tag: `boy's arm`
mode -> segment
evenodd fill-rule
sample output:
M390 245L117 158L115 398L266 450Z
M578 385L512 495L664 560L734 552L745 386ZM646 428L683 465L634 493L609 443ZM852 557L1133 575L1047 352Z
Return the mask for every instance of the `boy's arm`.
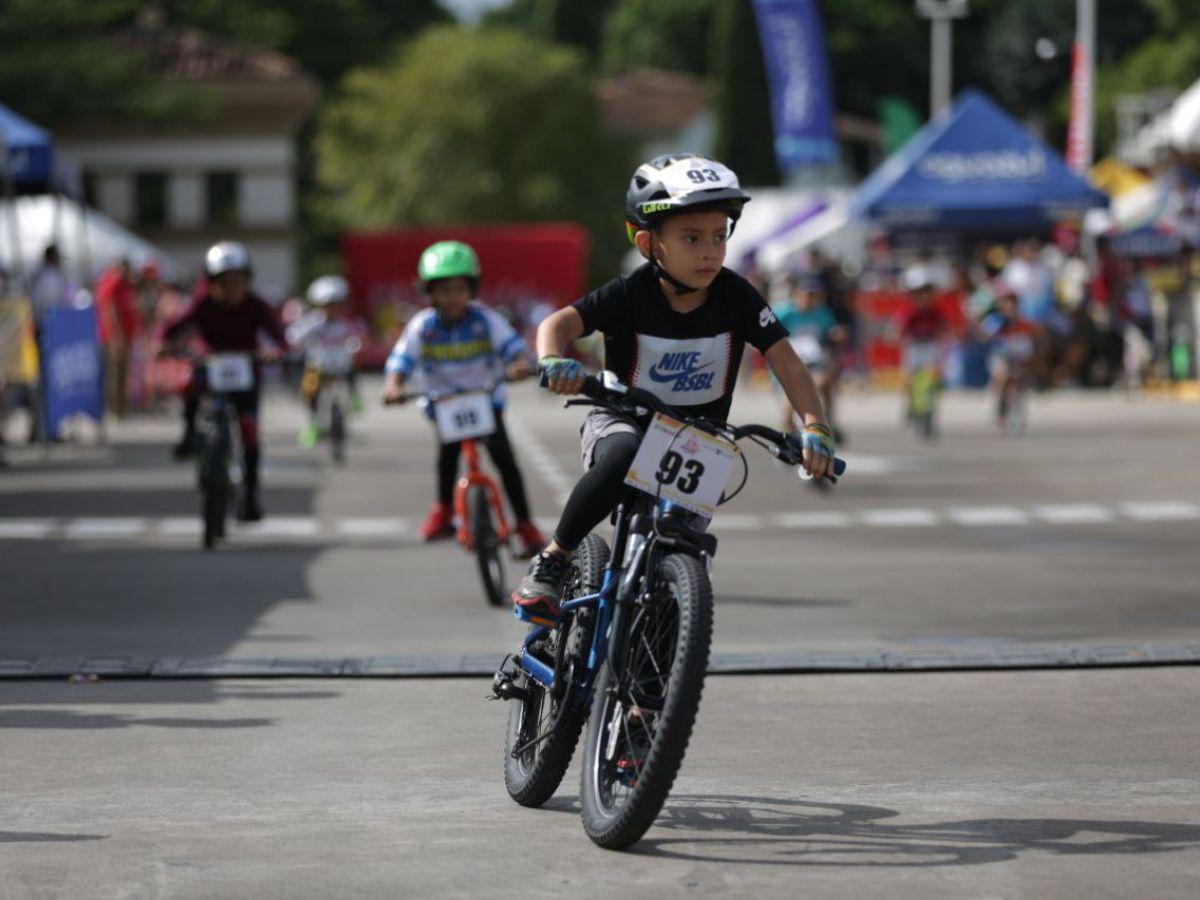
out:
M801 416L805 426L812 424L826 425L825 415L818 391L808 370L787 340L779 340L764 353L768 363L796 412Z
M394 346L385 363L385 381L383 391L383 402L394 402L402 396L406 380L411 374L421 353L422 345L418 323L415 319L410 321Z
M548 316L539 326L536 339L538 360L547 376L547 387L555 394L577 394L582 386L585 374L582 367L577 361L564 359L564 354L570 342L582 336L585 330L583 320L578 311L573 307L568 306Z
M788 341L783 338L771 346L764 355L793 407L802 418L804 428L801 437L804 449L803 456L803 466L809 475L818 478L833 474L834 447L831 430L826 422L824 410L818 392L807 368L798 357Z

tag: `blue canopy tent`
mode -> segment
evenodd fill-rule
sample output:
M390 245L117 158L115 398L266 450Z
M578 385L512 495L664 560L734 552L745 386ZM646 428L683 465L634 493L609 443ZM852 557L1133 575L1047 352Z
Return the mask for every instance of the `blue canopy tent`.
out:
M14 192L29 193L45 193L50 189L54 170L54 148L50 134L0 103L0 177L10 184Z
M874 221L893 231L929 231L983 233L1030 233L1049 230L1056 222L1080 217L1087 209L1107 205L1107 197L1068 169L1060 155L1025 130L986 96L975 90L965 90L947 111L926 125L862 184L850 203L853 216Z

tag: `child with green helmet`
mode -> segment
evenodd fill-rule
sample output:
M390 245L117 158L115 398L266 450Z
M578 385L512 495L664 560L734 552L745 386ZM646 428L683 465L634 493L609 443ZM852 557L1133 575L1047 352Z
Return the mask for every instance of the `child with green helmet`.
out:
M422 251L417 272L431 306L412 317L385 363L384 401L400 400L410 381L417 381L419 391L434 393L485 388L505 376L515 380L531 374L528 345L501 315L476 300L482 270L476 253L468 244L457 241L440 241ZM522 477L504 425L505 388L501 385L493 394L496 430L484 441L502 481L517 520L516 529L525 556L532 556L545 542L532 520ZM454 535L452 500L461 447L461 443L440 443L437 461L437 497L420 530L426 541ZM433 414L426 403L422 403L428 414Z
M732 171L716 160L686 154L661 156L638 167L627 189L625 216L628 236L648 262L630 275L617 278L546 318L538 328L537 349L548 389L557 394L578 394L585 374L580 363L563 355L571 341L599 330L604 335L606 366L625 384L651 392L666 403L709 418L724 420L731 406L732 392L746 342L762 352L803 424L804 467L814 478L833 473L834 442L812 377L787 340L788 335L757 290L742 277L723 267L727 239L749 199ZM609 515L625 491L624 481L648 422L594 409L586 418L581 433L585 472L567 500L551 543L535 559L513 597L520 618L551 625L560 615L559 599L572 569L570 555L586 535Z

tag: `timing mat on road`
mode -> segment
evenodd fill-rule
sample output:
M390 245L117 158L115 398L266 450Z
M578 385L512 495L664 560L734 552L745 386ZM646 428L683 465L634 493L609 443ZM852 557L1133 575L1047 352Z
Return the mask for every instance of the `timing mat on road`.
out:
M1158 643L1015 643L967 641L929 646L788 651L761 653L714 653L710 661L709 672L717 675L953 671L1200 665L1200 642ZM84 681L111 679L316 678L431 678L492 676L503 659L502 652L488 654L305 658L61 657L0 659L0 680L61 679Z
M960 506L937 509L921 507L822 510L764 514L717 514L713 531L761 531L862 528L1015 527L1038 525L1099 525L1136 522L1145 523L1200 521L1200 502L1156 500L1105 504L1091 502ZM0 518L0 540L82 540L197 539L202 527L198 517L80 517L76 518ZM297 516L273 516L259 523L238 525L231 531L231 538L280 542L328 541L341 543L374 542L416 538L418 523L414 518L360 517L331 519ZM557 524L552 520L538 520L548 529Z

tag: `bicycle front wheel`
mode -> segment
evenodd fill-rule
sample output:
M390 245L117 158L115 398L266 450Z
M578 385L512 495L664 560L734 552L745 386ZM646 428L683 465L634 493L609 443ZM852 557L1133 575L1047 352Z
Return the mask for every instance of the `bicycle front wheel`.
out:
M345 455L346 429L345 415L340 401L336 398L331 402L330 413L330 442L332 459L336 463L344 463Z
M225 522L230 489L227 457L228 453L228 442L210 438L204 441L201 458L202 512L203 520L202 543L205 550L212 550L218 539L225 535Z
M522 806L539 807L554 794L566 772L585 721L587 710L582 698L572 693L555 697L538 681L523 674L519 685L524 696L510 701L510 716L504 756L505 783L510 796ZM562 623L536 649L548 664L554 657L560 641L566 640L566 660L573 661L577 671L585 664L594 631L595 610L586 608L566 615ZM610 551L601 537L590 533L575 552L574 559L578 574L571 592L571 597L581 597L599 592Z
M486 599L491 605L500 606L505 602L504 569L500 551L500 544L492 517L492 512L485 488L479 484L468 488L467 507L473 546Z
M702 562L694 557L675 554L664 557L655 578L651 603L635 608L629 627L625 672L612 672L605 664L595 689L582 768L581 804L584 829L597 846L621 850L641 838L661 810L684 758L700 702L712 634L712 590Z

